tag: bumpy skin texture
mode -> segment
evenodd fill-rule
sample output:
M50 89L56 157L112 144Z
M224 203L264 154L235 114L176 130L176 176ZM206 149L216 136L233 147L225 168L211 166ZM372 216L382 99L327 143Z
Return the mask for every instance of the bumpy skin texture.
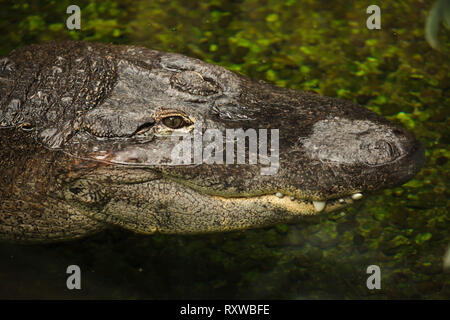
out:
M318 213L311 201L326 201L324 213L352 204L352 194L403 183L415 175L423 163L423 149L411 134L364 108L351 102L277 87L260 81L256 82L220 67L178 54L160 52L141 47L121 46L82 42L51 42L18 49L0 61L0 239L19 241L53 241L73 239L116 225L138 232L194 233L232 230L269 225L282 222L297 222L302 215ZM199 164L172 166L165 163L175 143L168 134L191 132L200 122L204 129L216 128L225 134L225 128L279 129L279 171L273 175L261 175L262 164ZM173 129L165 122L170 116L183 120L183 126ZM273 195L278 192L288 196L282 198Z

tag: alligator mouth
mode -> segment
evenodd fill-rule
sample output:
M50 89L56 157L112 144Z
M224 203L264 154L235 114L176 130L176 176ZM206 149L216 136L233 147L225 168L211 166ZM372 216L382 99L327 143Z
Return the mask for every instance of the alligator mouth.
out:
M216 191L208 190L208 189L186 181L166 175L164 175L166 179L191 190L215 202L223 205L223 207L237 207L242 208L263 207L270 211L274 209L284 211L292 215L315 215L319 213L326 213L342 209L351 205L356 201L363 197L363 193L355 192L348 195L336 195L326 199L315 199L308 197L299 197L303 192L299 191L293 193L298 195L296 196L280 192L253 194L246 193L240 194Z
M219 201L225 204L230 204L237 205L241 207L248 207L256 205L280 209L288 212L294 215L315 215L318 213L326 213L342 209L351 205L357 200L362 199L362 193L357 193L336 199L331 199L318 201L303 199L299 199L292 196L285 196L278 192L276 194L244 197L227 197L215 195L210 195L215 201Z

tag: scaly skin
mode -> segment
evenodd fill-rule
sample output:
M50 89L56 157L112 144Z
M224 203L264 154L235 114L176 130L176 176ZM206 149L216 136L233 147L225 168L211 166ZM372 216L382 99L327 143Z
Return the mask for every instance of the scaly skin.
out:
M195 233L234 230L271 225L282 222L295 223L304 215L328 212L347 206L354 201L352 195L403 183L415 175L423 164L423 149L411 134L364 108L351 102L277 87L260 81L256 82L223 68L177 54L160 52L141 47L121 46L82 42L52 42L18 49L0 62L0 239L23 242L55 241L75 239L115 225L140 233ZM279 169L274 175L263 175L260 170L268 164L220 164L166 165L175 143L169 135L192 132L201 122L203 129L217 129L225 136L225 129L279 129Z

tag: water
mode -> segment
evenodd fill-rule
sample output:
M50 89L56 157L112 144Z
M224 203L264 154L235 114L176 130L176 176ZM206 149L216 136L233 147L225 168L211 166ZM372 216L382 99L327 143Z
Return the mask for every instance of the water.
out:
M370 195L353 207L346 210L307 219L301 224L229 233L191 236L166 235L144 236L116 229L77 241L47 245L22 246L0 243L0 298L175 298L374 299L450 299L450 273L443 271L443 259L450 241L449 194L449 149L448 112L450 105L450 81L448 57L448 31L440 30L441 52L432 49L424 39L424 25L431 3L423 1L396 1L381 8L381 30L367 30L366 1L353 1L351 8L342 1L226 1L212 0L199 2L171 1L79 1L82 17L80 31L68 31L65 26L69 1L43 1L30 4L26 1L0 2L0 55L5 55L16 47L52 39L75 39L141 45L158 50L178 52L226 67L254 78L273 82L278 85L353 100L403 125L416 134L426 149L426 166L414 179L402 186ZM82 290L66 290L66 267L73 264L79 265L82 271ZM368 290L366 268L377 264L381 270L381 290Z

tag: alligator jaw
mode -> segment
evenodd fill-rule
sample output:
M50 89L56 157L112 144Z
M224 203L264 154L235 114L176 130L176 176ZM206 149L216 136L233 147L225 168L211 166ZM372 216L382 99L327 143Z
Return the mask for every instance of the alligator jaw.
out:
M244 207L257 204L264 206L270 206L287 212L293 215L315 215L322 212L326 213L342 209L351 205L357 200L362 199L362 193L357 193L336 199L320 200L314 200L298 199L294 197L284 196L278 191L275 195L265 195L249 197L234 197L212 196L213 199L224 203L230 203Z

